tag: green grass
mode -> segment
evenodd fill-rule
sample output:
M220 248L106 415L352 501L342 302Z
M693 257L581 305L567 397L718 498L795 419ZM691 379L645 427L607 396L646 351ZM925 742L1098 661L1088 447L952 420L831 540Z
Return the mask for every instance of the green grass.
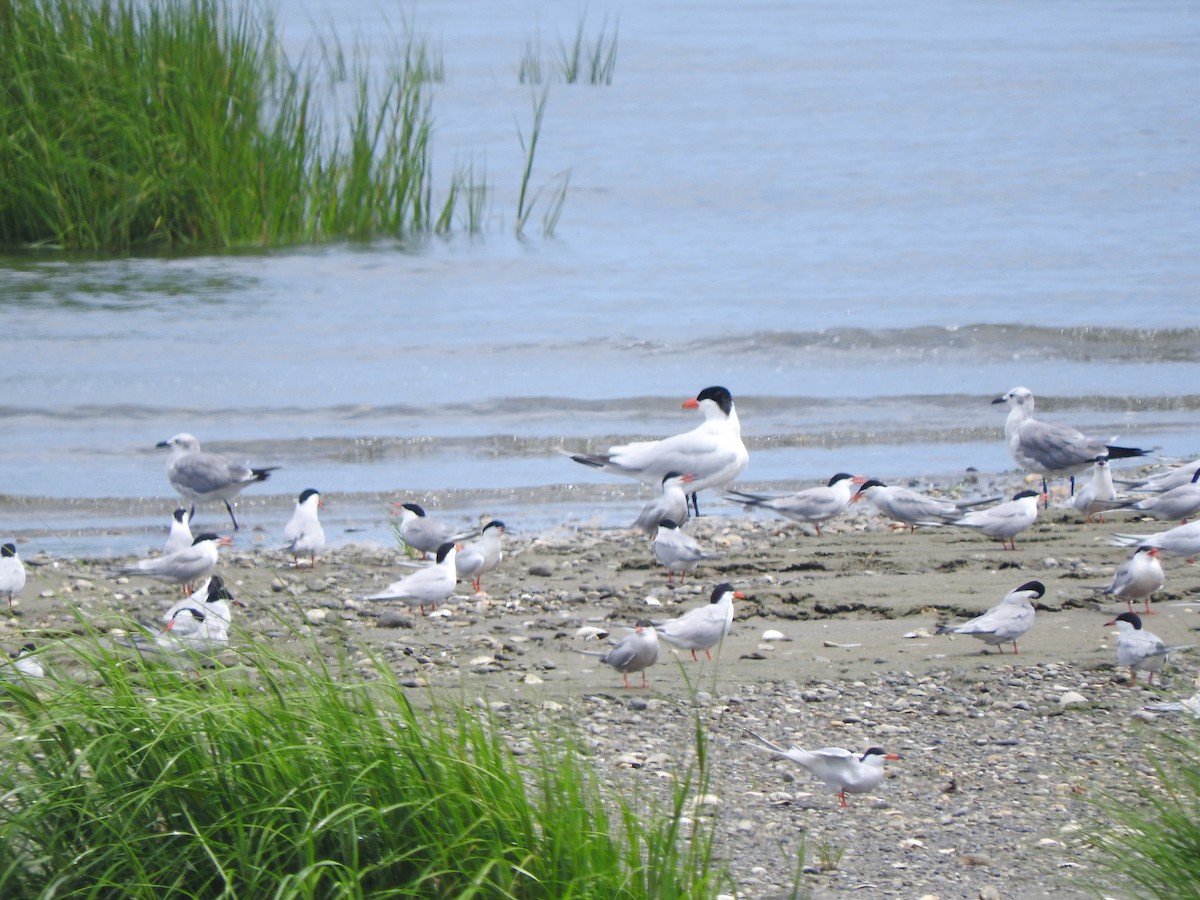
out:
M720 876L710 873L712 832L686 818L686 801L704 775L703 729L698 727L698 758L677 780L666 808L613 796L599 781L565 729L544 725L536 756L519 764L488 715L442 701L418 710L382 664L364 680L349 665L305 663L254 645L241 653L237 667L190 675L167 669L134 669L127 656L84 636L58 648L55 669L88 672L87 682L64 679L38 684L35 691L12 685L0 713L0 891L5 899L60 896L325 898L386 896L556 898L585 897L673 898L713 896Z
M527 39L518 69L520 83L543 84L553 75L568 84L611 85L616 67L618 43L618 28L614 25L610 34L607 20L603 22L597 35L589 41L585 36L586 15L579 19L572 42L568 43L559 38L557 56L549 63L543 59L540 38Z

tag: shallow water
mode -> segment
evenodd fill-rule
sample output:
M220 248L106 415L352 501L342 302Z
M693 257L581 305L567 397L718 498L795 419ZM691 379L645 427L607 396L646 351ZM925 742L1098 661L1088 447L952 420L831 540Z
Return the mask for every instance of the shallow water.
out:
M0 259L0 306L8 337L0 369L0 532L23 540L23 553L124 553L156 546L174 502L154 443L186 429L207 447L281 470L246 496L242 517L262 541L277 541L291 496L312 485L326 494L331 539L388 539L386 503L408 495L466 521L483 512L530 530L564 521L621 524L633 518L644 490L572 464L558 452L683 431L696 421L679 403L712 383L732 389L753 456L742 484L785 486L821 481L840 469L892 479L1011 469L1000 439L1004 413L988 401L1018 383L1032 387L1045 416L1173 456L1196 456L1200 374L1200 217L1200 9L1191 4L906 4L614 4L588 8L588 34L617 23L620 47L612 87L552 86L532 182L536 189L569 170L570 190L554 237L541 236L537 209L523 240L511 233L532 93L515 76L526 43L539 35L546 55L573 36L581 11L543 2L505 6L452 2L413 6L409 20L441 46L447 74L434 99L436 173L471 161L493 190L481 236L185 258L83 261L33 256ZM320 3L281 3L288 52L297 54L330 17ZM338 5L341 26L379 35L377 3ZM705 511L727 511L714 496Z

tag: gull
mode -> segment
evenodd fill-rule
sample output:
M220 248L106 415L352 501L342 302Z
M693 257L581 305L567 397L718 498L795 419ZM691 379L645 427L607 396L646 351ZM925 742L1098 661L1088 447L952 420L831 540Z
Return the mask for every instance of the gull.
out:
M1098 457L1094 460L1092 476L1088 483L1081 488L1074 498L1072 505L1081 514L1085 515L1085 521L1090 523L1093 514L1097 515L1098 521L1103 521L1103 513L1116 507L1116 492L1108 462L1107 457Z
M748 508L767 509L795 522L815 524L818 536L821 532L821 524L844 512L851 502L854 484L864 484L864 479L843 472L833 475L826 485L812 487L787 495L775 497L732 491L725 499L744 504Z
M239 527L230 501L248 485L266 480L277 467L255 468L234 462L219 454L201 451L199 441L191 434L181 433L156 445L160 448L169 448L171 452L166 465L168 479L174 489L186 499L195 502L223 501L236 531Z
M725 489L746 467L749 456L741 437L740 423L730 392L724 387L712 386L682 404L684 408L699 408L706 420L690 431L655 441L642 441L610 447L605 454L575 454L570 457L577 462L617 474L635 478L649 485L659 485L664 477L671 471L693 474L694 479L689 485L689 495L695 514L699 515L697 492L707 488Z
M1156 548L1163 554L1169 556L1195 557L1200 551L1200 520L1198 520L1166 530L1147 535L1125 534L1113 534L1113 542L1119 546L1144 546Z
M1195 460L1161 470L1143 478L1123 480L1119 482L1137 491L1161 493L1191 482L1195 479L1195 473L1200 467L1200 457Z
M1176 652L1188 649L1191 645L1167 647L1159 637L1144 629L1140 618L1136 613L1124 612L1104 624L1108 626L1116 626L1118 633L1116 649L1118 665L1128 667L1130 671L1132 684L1137 685L1137 671L1144 670L1149 673L1148 683L1152 685L1154 674L1163 670L1170 654Z
M476 594L481 592L481 577L495 569L503 557L501 541L506 529L504 522L497 520L490 520L483 528L479 536L463 543L462 550L456 554L456 572L458 578L470 578Z
M638 528L647 534L653 536L660 521L666 519L682 524L689 516L689 504L685 486L696 480L692 473L681 473L673 471L667 473L662 479L660 496L645 506L634 523L634 527Z
M857 794L868 793L880 785L884 777L884 761L901 759L898 754L889 753L878 747L871 747L860 755L842 748L832 747L809 751L795 747L785 748L754 732L748 731L760 744L744 743L798 763L836 792L842 808L847 808L846 793Z
M734 616L733 599L744 599L745 595L726 582L714 587L708 604L691 609L676 618L653 622L658 636L675 648L690 650L693 660L697 660L696 651L703 650L708 660L712 659L710 649L722 642L729 632Z
M232 546L232 539L211 533L204 533L194 538L192 545L172 554L146 559L120 569L119 575L144 575L166 583L181 585L188 592L187 585L193 585L210 575L218 560L218 546Z
M13 606L13 597L22 590L26 582L26 571L18 555L15 543L9 542L0 546L0 594L7 595L9 608Z
M1073 427L1040 421L1033 417L1035 402L1033 393L1027 387L1015 387L1003 395L993 400L992 404L1007 403L1010 408L1005 424L1005 437L1010 454L1020 467L1043 476L1043 493L1048 493L1046 477L1071 475L1071 492L1074 493L1074 475L1099 457L1114 459L1145 456L1147 451L1141 449L1109 445L1102 440L1088 437Z
M298 559L305 556L310 557L311 567L315 569L317 555L325 547L325 534L319 520L318 510L325 507L318 490L308 488L299 495L293 514L284 529L284 548Z
M447 541L438 548L435 563L420 569L394 582L378 593L365 596L364 600L400 600L410 607L418 607L423 615L427 605L433 608L454 594L456 583L456 557L461 545Z
M222 621L228 626L232 621L232 605L244 607L244 603L234 597L220 576L214 574L190 596L179 601L169 608L162 617L164 623L170 623L182 609L188 608L196 610L206 616L211 616Z
M970 508L996 502L996 498L955 501L931 497L900 486L888 486L874 478L864 482L853 496L850 502L858 502L865 498L871 502L884 516L908 526L913 531L918 524L928 524L932 522L947 522L960 517Z
M654 552L657 559L668 570L668 584L673 583L673 574L678 572L682 583L687 573L694 572L700 561L719 558L714 555L704 553L692 537L679 529L678 524L670 520L661 521L653 543Z
M1156 519L1167 521L1178 520L1184 523L1200 511L1200 467L1198 467L1190 480L1182 484L1141 499L1120 504L1117 508L1147 513Z
M436 554L441 546L447 543L457 543L477 533L472 531L457 533L449 524L429 517L421 505L414 503L394 504L401 517L398 529L401 540L406 544L423 555Z
M170 530L162 551L162 555L169 555L191 545L194 539L190 526L190 521L194 515L195 509L194 505L189 508L181 507L174 510Z
M953 626L943 625L936 630L936 634L952 633L969 635L982 641L989 646L995 646L1012 641L1014 654L1019 653L1017 640L1034 625L1035 611L1031 601L1043 597L1045 590L1044 585L1037 581L1030 581L1009 592L1000 603L982 614L963 623Z
M1000 539L1003 548L1015 551L1015 536L1029 527L1035 522L1038 514L1038 504L1041 494L1032 490L1024 490L1015 494L1011 500L983 509L973 510L944 524L975 529L990 537ZM924 523L918 524L943 524L938 522Z
M599 657L600 662L610 666L623 674L625 688L630 688L627 675L632 672L642 672L642 688L648 688L645 669L657 661L659 649L658 638L655 628L649 620L639 619L635 624L633 632L615 642L613 647L605 652L578 650L582 654Z
M1161 589L1165 581L1164 571L1158 558L1161 552L1157 547L1141 546L1119 566L1110 585L1103 589L1102 594L1126 600L1129 612L1133 613L1133 601L1144 598L1144 614L1151 614L1150 601L1152 594Z

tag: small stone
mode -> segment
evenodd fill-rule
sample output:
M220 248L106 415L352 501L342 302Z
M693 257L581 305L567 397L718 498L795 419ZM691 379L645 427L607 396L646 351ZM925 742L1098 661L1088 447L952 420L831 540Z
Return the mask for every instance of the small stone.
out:
M791 639L780 631L773 629L767 629L762 635L761 640L765 642L786 641L790 641Z
M1058 702L1061 706L1069 706L1085 704L1089 701L1084 696L1076 691L1071 690L1065 692L1059 697Z
M528 572L531 576L540 577L549 577L553 575L553 571L552 567L544 563L536 563L529 567Z
M318 608L306 610L305 617L310 624L317 625L323 624L326 620L328 614L326 610Z
M377 617L376 622L377 627L384 628L399 628L410 629L414 628L414 623L412 619L397 611L389 610L382 613Z

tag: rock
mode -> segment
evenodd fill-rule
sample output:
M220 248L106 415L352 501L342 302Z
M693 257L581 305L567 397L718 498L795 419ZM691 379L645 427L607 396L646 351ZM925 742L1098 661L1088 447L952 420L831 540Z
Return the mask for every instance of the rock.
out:
M1074 690L1069 690L1060 695L1057 702L1062 706L1066 706L1083 705L1089 703L1086 697Z
M414 621L410 618L399 612L394 610L387 610L380 614L376 619L376 626L382 628L395 628L410 629L414 628Z

